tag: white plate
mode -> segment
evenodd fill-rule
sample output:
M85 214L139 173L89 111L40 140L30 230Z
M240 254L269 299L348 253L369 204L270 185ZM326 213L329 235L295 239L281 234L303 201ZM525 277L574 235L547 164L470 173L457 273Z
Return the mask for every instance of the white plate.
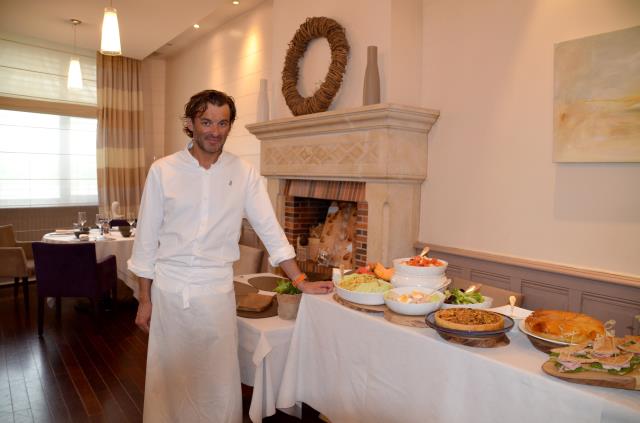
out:
M525 333L527 335L544 341L561 346L575 345L577 344L575 344L559 341L548 339L532 333L530 332L526 329L524 319L519 321L519 328L521 332Z
M391 279L391 282L394 287L419 286L427 288L435 291L444 289L450 284L451 280L444 275L428 276L402 275L395 272Z
M381 305L385 303L384 298L384 292L376 293L370 293L351 291L340 287L336 284L335 286L337 294L342 298L348 301L359 304L366 305Z

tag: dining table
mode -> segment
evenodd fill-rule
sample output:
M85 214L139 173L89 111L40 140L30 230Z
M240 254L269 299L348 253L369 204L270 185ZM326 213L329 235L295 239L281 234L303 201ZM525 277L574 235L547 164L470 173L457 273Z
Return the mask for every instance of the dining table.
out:
M507 333L508 342L489 349L452 343L440 337L436 331L427 327L412 327L391 323L379 313L368 313L346 307L335 300L332 294L303 296L292 336L276 404L279 409L303 402L318 410L333 422L489 422L502 421L559 423L572 422L640 422L640 391L635 391L571 383L545 374L541 367L549 355L534 348L527 336L516 327Z
M118 279L122 280L133 292L134 297L137 298L138 285L135 275L128 271L127 262L131 255L134 242L134 236L125 237L114 227L109 233L101 235L98 229L91 229L87 238L80 239L71 231L59 231L45 234L42 239L43 242L52 243L80 243L89 242L95 244L97 261L99 261L110 255L114 255L116 260Z
M276 401L296 320L285 320L277 316L258 318L237 317L238 337L238 354L241 377L241 383L253 387L252 397L249 410L249 416L252 421L258 423L264 418L276 414ZM241 283L249 283L249 280L255 277L280 277L271 273L257 273L258 274L235 275L233 281ZM294 404L290 407L285 407L284 412L294 415L299 415L299 410ZM264 295L274 295L274 292L258 291Z

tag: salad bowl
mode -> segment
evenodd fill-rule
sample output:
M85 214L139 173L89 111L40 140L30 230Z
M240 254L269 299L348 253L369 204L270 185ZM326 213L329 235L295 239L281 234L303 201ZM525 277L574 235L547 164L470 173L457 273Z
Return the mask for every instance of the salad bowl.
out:
M493 302L493 298L483 295L477 291L473 292L467 293L457 288L454 288L450 291L446 291L445 294L447 297L441 307L442 309L453 308L472 308L483 309L490 308Z

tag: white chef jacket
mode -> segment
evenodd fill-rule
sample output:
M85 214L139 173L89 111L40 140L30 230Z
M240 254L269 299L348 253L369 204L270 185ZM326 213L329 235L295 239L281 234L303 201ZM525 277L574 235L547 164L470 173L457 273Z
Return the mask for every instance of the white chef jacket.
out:
M132 255L127 266L135 275L155 280L155 266L160 263L174 267L197 268L229 267L240 258L238 243L241 233L241 224L244 213L270 254L270 263L275 266L282 261L295 257L295 251L289 243L276 218L269 198L260 176L252 166L230 153L222 152L217 161L208 169L204 169L188 150L191 143L185 149L157 161L151 166L144 189Z
M243 212L270 253L270 262L274 265L294 257L295 253L277 221L265 188L258 173L249 165L234 155L224 152L209 169L203 169L188 150L191 144L183 150L155 162L149 171L142 199L133 251L127 267L136 275L153 280L151 296L153 307L148 349L144 415L144 420L150 422L197 421L218 422L237 422L241 417L241 405L239 370L237 358L237 333L232 278L232 263L239 258L239 242Z

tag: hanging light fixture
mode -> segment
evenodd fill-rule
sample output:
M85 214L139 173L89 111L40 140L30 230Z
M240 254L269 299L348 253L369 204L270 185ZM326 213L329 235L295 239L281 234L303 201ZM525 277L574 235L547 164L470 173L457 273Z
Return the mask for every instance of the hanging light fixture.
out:
M77 57L76 46L76 34L77 26L82 22L77 19L70 19L71 24L72 22L74 33L74 56L72 56L69 63L68 72L67 87L70 89L83 89L83 82L81 68L79 58Z
M112 2L110 2L110 7L105 7L102 26L101 45L100 52L104 55L122 55L121 49L119 29L117 14L117 10L112 7Z

